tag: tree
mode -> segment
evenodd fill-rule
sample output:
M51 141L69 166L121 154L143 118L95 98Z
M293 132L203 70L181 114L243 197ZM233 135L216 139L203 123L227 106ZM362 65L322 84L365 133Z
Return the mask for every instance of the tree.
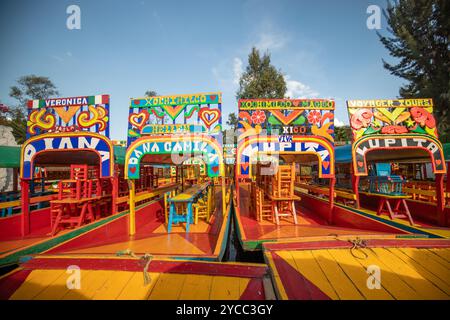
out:
M47 99L51 97L57 96L59 93L56 87L48 77L39 76L33 75L26 75L28 76L23 76L17 81L17 85L11 87L9 95L19 101L19 107L26 108L26 104L28 100L39 99Z
M228 115L228 120L226 122L227 125L231 127L232 130L236 130L239 122L239 120L235 113L233 112Z
M259 52L260 51L253 47L248 59L248 65L245 72L241 76L239 83L239 88L237 92L237 98L240 99L263 98L284 98L286 91L287 91L286 84L283 74L272 65L269 53L267 52L261 57Z
M351 141L352 139L352 133L351 129L349 125L344 125L346 126L341 126L335 127L335 132L334 130L335 136L335 142L338 143L346 143Z
M147 90L145 93L145 96L148 97L154 97L158 95L156 91L151 90Z
M383 60L384 67L394 75L407 80L406 84L400 88L399 95L405 98L433 98L435 106L435 114L438 121L438 129L443 140L450 140L450 51L449 47L450 31L450 0L397 0L393 4L390 0L384 14L390 27L388 30L391 36L383 36L378 33L380 40L392 56L400 60L397 64L391 64Z
M26 139L27 110L26 106L28 100L41 99L47 99L58 95L59 93L56 87L48 77L32 75L26 75L28 76L23 76L17 81L17 85L12 86L10 89L10 96L18 101L18 105L10 110L11 119L8 124L13 130L13 134L18 144L22 144Z

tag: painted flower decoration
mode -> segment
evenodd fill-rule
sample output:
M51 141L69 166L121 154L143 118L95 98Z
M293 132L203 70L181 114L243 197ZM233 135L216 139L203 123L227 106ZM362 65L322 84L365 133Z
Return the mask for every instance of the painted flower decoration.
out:
M251 121L252 119L253 124L261 124L265 122L266 120L266 116L264 111L258 110L256 111L254 111L251 116Z
M322 117L321 113L319 111L313 110L309 112L308 117L308 121L312 124L317 124L321 121Z

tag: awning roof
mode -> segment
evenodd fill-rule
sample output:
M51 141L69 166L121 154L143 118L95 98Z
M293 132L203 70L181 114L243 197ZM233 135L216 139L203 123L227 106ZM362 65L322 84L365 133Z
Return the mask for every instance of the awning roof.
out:
M0 146L0 168L18 168L20 165L20 146Z

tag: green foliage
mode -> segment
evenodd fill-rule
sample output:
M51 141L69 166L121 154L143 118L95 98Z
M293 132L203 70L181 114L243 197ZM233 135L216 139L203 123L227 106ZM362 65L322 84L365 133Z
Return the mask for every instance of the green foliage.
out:
M18 144L22 144L26 139L26 134L27 112L26 106L28 100L39 99L47 99L58 95L59 93L56 87L48 77L45 77L33 75L28 75L20 77L16 84L10 88L10 96L18 101L18 105L13 109L9 113L11 119L7 120L7 124L13 128L13 134Z
M343 126L335 127L335 132L334 130L335 136L335 142L342 143L347 143L351 142L352 138L352 131L349 125L345 125L347 126Z
M245 72L242 75L239 82L239 88L237 92L237 98L240 99L265 98L269 99L272 98L284 98L287 89L285 80L283 74L272 65L271 62L269 53L265 53L261 58L259 51L255 48L253 48L248 58L248 65Z
M435 106L435 114L438 121L438 129L441 136L441 140L450 141L450 51L449 47L450 31L450 0L398 0L393 3L389 0L387 9L384 14L390 27L388 30L391 36L384 36L378 34L381 41L391 55L397 59L399 63L393 64L383 61L384 67L394 75L407 80L406 84L400 88L400 96L406 98L433 98Z
M233 112L228 115L228 120L226 122L227 125L231 127L231 129L236 130L239 122L239 120L235 113Z

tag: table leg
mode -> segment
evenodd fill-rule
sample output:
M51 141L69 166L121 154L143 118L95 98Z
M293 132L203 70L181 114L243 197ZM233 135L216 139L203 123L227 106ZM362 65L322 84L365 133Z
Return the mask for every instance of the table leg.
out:
M402 199L402 203L404 207L405 211L406 214L408 218L411 225L414 226L414 222L409 210L408 206L405 199Z
M78 220L78 224L77 224L79 228L81 226L84 220L85 215L87 208L88 204L87 202L83 204L80 215Z
M192 202L189 202L188 205L186 224L186 230L187 234L189 232L190 224L192 216Z
M278 226L280 222L279 220L279 216L277 203L275 200L273 206L274 206L274 210L276 223Z
M386 202L386 206L387 206L390 218L392 219L394 218L394 214L391 207L389 200L386 199L385 202Z
M380 198L378 207L377 211L377 215L382 215L383 211L384 203L385 203L385 199L381 198Z
M169 215L168 222L168 233L170 233L172 228L173 217L175 208L175 206L174 202L171 202L170 205Z
M295 205L295 201L292 201L292 209L293 217L295 225L299 224L298 223L296 213Z
M58 227L61 220L64 207L65 206L61 205L60 209L54 222L53 227L51 233L52 236L54 236L56 232Z

